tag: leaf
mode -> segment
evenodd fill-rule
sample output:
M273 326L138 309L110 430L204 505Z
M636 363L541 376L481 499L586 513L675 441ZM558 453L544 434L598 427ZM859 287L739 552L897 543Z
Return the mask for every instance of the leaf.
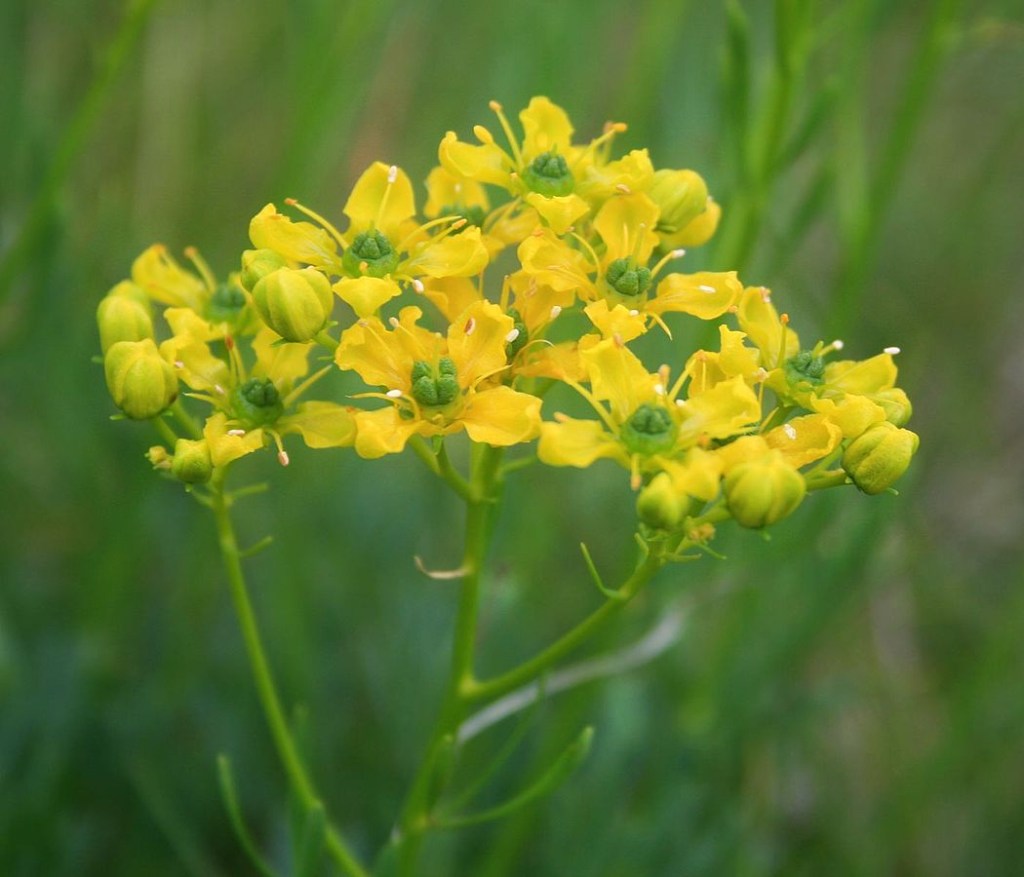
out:
M277 873L270 867L258 852L245 824L239 807L238 798L229 759L224 754L220 754L217 759L218 776L223 799L234 831L239 842L252 864L263 877L280 877Z

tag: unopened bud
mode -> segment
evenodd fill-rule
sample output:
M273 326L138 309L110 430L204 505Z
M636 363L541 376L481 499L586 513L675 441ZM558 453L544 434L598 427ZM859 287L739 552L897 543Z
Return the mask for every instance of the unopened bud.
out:
M206 440L192 440L180 438L176 441L171 466L172 474L181 481L188 484L204 483L210 479L213 469L213 465L210 450Z
M721 217L721 206L709 198L703 212L698 215L676 233L662 236L662 245L667 248L688 247L696 247L705 243L714 235Z
M806 492L806 484L800 473L786 462L777 450L761 458L742 463L734 467L725 478L723 488L728 509L733 517L741 526L757 529L776 523L791 514L800 504Z
M919 437L914 432L900 428L886 420L873 425L850 443L843 456L842 467L861 491L871 495L883 492L899 479L906 470L919 444Z
M149 338L137 341L118 341L110 347L104 358L104 368L108 389L116 405L131 419L148 419L157 415L169 406L177 396L178 384L174 370L160 355L153 340Z
M240 281L247 291L252 292L257 283L267 275L287 265L287 260L275 250L266 248L246 250L242 253Z
M254 305L265 323L287 341L304 342L312 340L324 327L331 313L333 302L333 293L329 282L325 276L314 267L301 269L281 268L267 275L257 282L252 292Z
M675 489L670 476L664 471L655 476L647 486L642 489L637 499L637 515L643 523L653 528L665 530L674 530L683 519L684 507L683 499Z
M705 211L708 193L705 181L695 171L662 169L656 172L647 194L659 207L658 231L671 235L679 232L697 217Z
M119 341L139 341L154 335L150 304L144 292L134 284L126 281L119 284L105 297L101 301L97 309L97 321L101 343L101 350L105 354L109 348Z
M902 427L910 420L912 413L912 405L906 393L897 387L872 394L871 399L883 408L888 422L898 427Z

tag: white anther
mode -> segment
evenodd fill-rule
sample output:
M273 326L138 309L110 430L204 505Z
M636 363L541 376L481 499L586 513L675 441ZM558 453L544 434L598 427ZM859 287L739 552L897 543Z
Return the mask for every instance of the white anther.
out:
M175 360L173 364L175 368L182 369L185 367L185 363L183 361L179 360Z
M682 407L686 404L684 399L677 399L676 398L675 403L677 407Z
M664 385L660 383L656 383L653 388L655 394L661 396L665 395L666 391Z
M400 324L399 320L395 317L390 317L388 321L390 325L394 328L399 328Z
M414 278L411 282L411 284L415 292L422 294L424 292L425 288L424 284L418 279Z
M797 437L797 432L794 426L789 423L783 424L783 430L787 437L791 440L795 440Z
M219 384L215 384L214 387L215 392L220 395L225 395L225 391L223 387Z
M387 391L385 395L389 398L401 398L403 394L403 390L396 388Z
M247 430L241 429L229 429L226 434L230 436L236 437L240 437L245 436Z
M615 186L616 190L623 194L631 194L631 190L626 184L620 183Z
M835 339L830 346L837 351L841 351L845 346L844 342L840 339Z
M636 309L631 309L628 313L630 317L635 317L639 315L639 311Z
M289 465L290 461L289 456L285 450L280 450L277 456L278 461L280 465L285 467Z
M464 332L467 337L472 334L476 327L476 322L474 317L470 317L467 321L464 327Z
M557 305L551 307L550 314L550 319L553 320L559 316L562 311L562 307Z
M387 175L387 183L394 183L397 179L398 171L398 167L394 165L389 167Z
M671 258L676 259L681 258L686 255L686 250L682 248L674 249L670 254Z
M506 343L512 343L518 338L520 334L520 329L514 328L506 334L505 339Z
M760 366L753 374L753 379L756 381L762 381L766 380L769 374L767 370Z
M705 293L712 294L716 293L717 291L715 287L703 284L698 286L698 289Z
M770 290L765 287L760 287L759 291L763 302L766 303L771 303L771 297Z
M892 346L884 348L883 352L890 355L896 355L901 352L901 348L895 346Z

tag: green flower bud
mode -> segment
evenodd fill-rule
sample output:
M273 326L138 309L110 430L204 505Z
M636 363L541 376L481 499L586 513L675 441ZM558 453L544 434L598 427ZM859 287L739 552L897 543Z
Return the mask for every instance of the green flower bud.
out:
M631 452L648 455L669 451L675 444L678 428L669 411L664 407L648 403L644 403L638 407L621 429L621 438Z
M872 394L870 398L884 409L887 421L898 427L902 427L910 420L912 413L912 406L907 394L901 389L895 387Z
M122 341L140 341L154 336L153 322L148 301L140 301L138 297L130 294L117 294L116 289L99 302L97 310L97 320L101 343L101 349L104 354L116 343Z
M775 451L763 458L738 464L728 474L722 484L728 510L734 519L743 527L758 529L775 523L791 514L800 504L806 492L806 484L801 474L784 460L779 452Z
M523 179L530 190L549 197L556 196L565 196L571 194L574 188L574 179L565 158L560 154L548 151L537 156L533 161L523 172Z
M637 515L643 523L653 528L664 530L672 530L678 527L683 518L685 508L683 499L675 489L669 474L662 472L655 476L647 486L642 489L637 499Z
M363 275L380 278L394 272L399 263L399 256L386 236L374 229L357 235L350 246L345 249L342 258L342 265L349 274L356 277Z
M222 283L212 294L206 307L206 319L210 322L234 322L248 302L245 292L234 283Z
M890 487L906 471L919 444L919 437L914 432L900 428L886 420L873 425L850 443L843 455L842 467L861 491L870 495L881 493Z
M793 387L803 383L819 386L824 382L825 362L823 358L815 355L810 351L804 350L785 361L785 372L788 383Z
M321 272L313 267L303 269L281 268L267 275L257 282L252 293L255 307L264 322L287 341L304 342L312 340L324 327L331 313L333 305L333 294L329 281Z
M278 389L269 378L251 378L232 391L233 411L236 417L250 428L255 428L274 423L283 413L283 404Z
M412 395L419 404L429 407L439 407L450 404L460 395L461 391L457 379L457 371L454 362L448 357L442 357L438 362L436 368L426 361L415 361L412 371Z
M612 261L607 268L605 279L608 286L621 295L629 297L635 297L645 294L650 287L652 280L651 270L644 266L638 266L632 259L620 258Z
M708 191L704 181L695 171L663 169L655 172L652 183L647 191L648 196L658 205L660 212L656 229L659 233L674 234L680 231L706 210Z
M172 366L161 357L153 340L148 338L136 341L120 341L113 344L104 356L104 368L108 389L115 403L128 418L140 420L155 417L173 402L178 392L178 381Z
M180 438L175 443L174 454L171 463L171 471L174 476L184 483L191 484L205 483L210 479L213 469L213 465L209 446L205 440L192 440Z
M244 250L241 259L242 268L240 278L242 285L247 291L252 292L257 283L264 277L280 268L288 266L287 260L275 250L264 248L252 250Z

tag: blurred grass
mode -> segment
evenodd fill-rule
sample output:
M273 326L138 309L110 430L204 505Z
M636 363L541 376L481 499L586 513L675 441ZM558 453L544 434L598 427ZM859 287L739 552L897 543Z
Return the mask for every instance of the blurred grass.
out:
M721 533L728 559L669 571L604 644L637 637L684 594L693 596L684 642L649 668L545 702L500 786L539 768L587 722L598 726L591 760L551 801L502 829L482 827L433 842L430 875L1014 874L1024 851L1024 561L1024 309L1018 293L1022 279L1024 18L1017 2L838 2L722 3L458 3L453 0L245 5L227 0L147 4L51 2L0 7L0 110L11 134L0 140L0 357L4 446L0 470L0 873L7 875L248 874L217 795L214 755L230 753L247 817L271 859L286 854L284 787L266 738L222 581L211 525L182 493L153 477L140 454L151 439L144 426L109 423L92 315L97 301L148 243L197 244L221 273L234 267L250 217L265 201L293 195L334 216L360 169L380 157L423 179L446 128L466 135L494 97L513 110L539 92L563 104L586 135L610 117L631 123L624 147L649 146L656 164L699 169L726 210L718 242L693 258L774 288L806 336L839 332L855 357L899 343L902 381L915 401L922 451L899 497L816 496L765 543L752 533ZM435 708L453 595L415 573L412 554L442 568L459 554L458 509L408 460L371 464L339 452L295 453L288 472L258 460L274 488L242 510L242 534L278 538L253 566L254 592L285 694L310 710L312 759L332 810L364 851L383 842ZM627 564L631 499L617 471L522 472L500 525L482 626L482 665L500 668L550 639L596 601L575 546L587 540L603 570ZM499 726L468 748L467 764L481 763L510 729ZM123 63L103 86L104 69L122 39Z

